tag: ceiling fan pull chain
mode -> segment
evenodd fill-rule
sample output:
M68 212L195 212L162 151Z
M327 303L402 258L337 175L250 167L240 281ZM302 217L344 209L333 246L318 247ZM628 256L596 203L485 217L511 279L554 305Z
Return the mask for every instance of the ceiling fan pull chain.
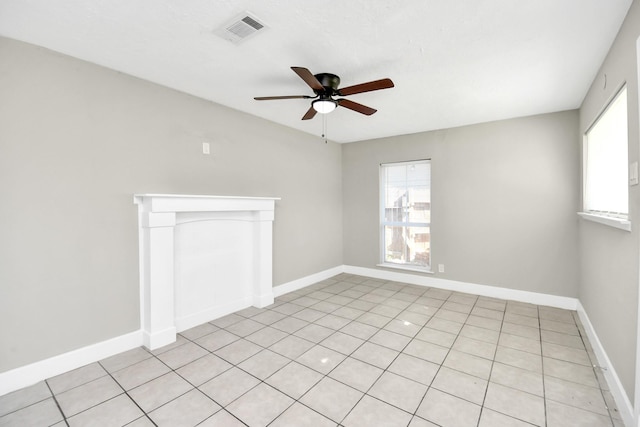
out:
M325 144L328 142L327 139L326 135L327 131L327 115L325 114L322 115L323 120L323 124L322 137L324 140Z

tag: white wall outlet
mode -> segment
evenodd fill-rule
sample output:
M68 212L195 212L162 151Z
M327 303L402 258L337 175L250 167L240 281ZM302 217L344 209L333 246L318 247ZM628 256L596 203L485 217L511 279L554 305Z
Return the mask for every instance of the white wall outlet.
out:
M445 272L445 268L444 264L438 264L438 271L439 273L443 273Z
M203 142L202 145L202 150L203 154L208 155L210 154L210 143L206 142Z

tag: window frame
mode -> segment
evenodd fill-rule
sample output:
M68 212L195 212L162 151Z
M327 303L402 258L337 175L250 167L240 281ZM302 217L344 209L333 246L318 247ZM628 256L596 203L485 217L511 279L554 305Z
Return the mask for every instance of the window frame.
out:
M386 221L385 208L386 192L384 167L393 166L417 164L429 164L429 190L431 193L431 159L427 158L415 160L401 161L380 163L379 168L379 219L378 223L379 235L379 262L378 266L425 273L432 273L431 228L431 220L429 217L429 222L400 222ZM388 225L397 225L402 223L402 226L415 227L420 227L424 226L429 228L429 262L427 266L422 266L417 264L404 262L400 263L390 262L385 259L385 227ZM431 212L431 197L429 197L429 212Z
M629 142L628 125L628 92L626 82L617 89L591 124L583 134L582 155L582 196L581 211L577 214L584 219L631 232L631 223L629 219L629 184L628 175L629 169L628 146ZM607 212L587 209L588 199L588 178L589 134L598 124L620 97L624 94L627 100L625 107L627 127L626 132L626 157L624 166L627 172L626 186L627 206L627 212L623 213Z

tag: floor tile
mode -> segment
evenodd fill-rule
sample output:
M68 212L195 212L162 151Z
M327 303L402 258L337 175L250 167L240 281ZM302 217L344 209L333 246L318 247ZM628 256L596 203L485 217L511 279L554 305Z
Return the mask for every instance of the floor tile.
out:
M388 403L412 414L416 410L427 390L428 386L389 372L384 372L367 393L369 395Z
M195 386L199 386L234 366L212 353L186 365L180 368L176 371L179 375Z
M350 356L383 369L386 369L393 361L399 353L397 351L371 343L366 342Z
M360 339L344 333L340 332L335 332L320 343L321 345L329 348L345 355L349 355L353 352L364 343L364 340Z
M261 323L255 321L251 319L245 319L226 328L227 331L237 336L244 337L253 333L265 327L265 325Z
M241 338L222 329L206 335L195 340L197 344L211 352L215 351L240 339Z
M338 316L352 320L355 320L366 312L365 310L358 309L351 307L342 307L331 313L334 315Z
M344 327L351 322L349 319L331 314L327 314L329 315L323 317L314 322L318 325L329 328L335 330L339 330Z
M612 427L611 419L607 415L597 414L590 411L584 410L552 401L547 401L547 427L565 427L570 425L574 425L582 427Z
M262 347L247 340L241 339L230 344L214 352L213 353L230 363L237 364L247 359L262 350Z
M48 379L46 382L54 394L58 394L94 380L104 376L109 375L99 363L92 363L82 367Z
M542 356L507 347L498 346L495 357L495 361L535 372L542 372Z
M277 329L270 327L266 327L245 337L247 340L266 348L270 346L284 338L289 335L287 333Z
M48 398L12 412L0 417L0 426L14 426L18 427L25 426L49 426L63 420L63 416L57 406L53 398Z
M199 389L221 406L226 406L245 393L260 383L260 380L245 372L235 367L228 370L202 385Z
M586 386L547 376L546 375L544 380L545 396L549 400L551 400L607 416L608 412L600 389Z
M100 365L109 372L114 372L153 356L146 350L140 347L134 349L121 353L100 361Z
M542 374L526 370L497 362L493 366L490 381L499 384L506 386L532 394L543 397L544 395Z
M246 427L246 424L243 423L228 412L224 409L217 412L212 416L208 418L200 424L199 423L198 427Z
M308 322L313 322L317 320L326 315L326 313L310 308L306 308L292 315L295 318Z
M442 365L480 378L488 380L490 375L492 365L492 361L476 356L451 349Z
M543 357L544 373L549 376L554 377L573 382L592 387L599 387L593 367L589 366L585 366L552 358Z
M270 376L277 371L289 363L290 363L290 359L276 353L267 349L265 349L237 365L238 367L256 377L263 380Z
M318 373L318 372L296 362L291 362L265 380L265 382L282 392L295 399L299 399L304 394L323 378L323 374Z
M508 387L493 383L489 383L484 405L485 407L501 413L530 423L539 426L544 427L545 419L545 404L543 398Z
M171 369L155 357L144 360L114 373L113 377L125 390L129 390L163 375L169 372Z
M504 311L498 311L486 308L475 306L472 310L470 314L481 317L485 317L491 319L502 321L504 317Z
M577 326L573 323L569 323L554 321L552 320L540 319L540 328L545 330L562 333L573 335L579 335Z
M462 336L459 336L452 347L455 350L487 359L494 360L497 345Z
M0 397L0 417L7 414L52 397L51 393L47 384L43 380L33 385L13 392Z
M139 418L144 414L136 404L127 396L123 394L112 399L69 418L68 421L70 427L92 427L115 426L125 425Z
M460 331L460 335L478 340L483 341L494 344L497 344L499 340L500 334L498 331L482 328L476 326L470 325L465 325Z
M439 426L421 418L417 416L414 416L411 421L408 427L439 427Z
M425 325L429 321L432 316L423 313L405 310L395 318L402 321L407 321L413 324L421 327Z
M326 375L345 359L346 356L333 350L320 345L316 345L300 356L295 360L297 362Z
M592 366L592 365L588 356L586 350L578 349L573 348L546 342L542 342L542 352L543 356L578 364L586 366Z
M286 317L284 314L275 311L269 310L265 310L264 312L255 316L250 319L254 321L261 323L265 325L270 325Z
M355 319L359 322L364 323L378 328L382 328L393 319L388 317L368 312Z
M306 321L292 317L288 317L283 319L272 324L271 327L272 327L287 333L293 333L301 329L310 323Z
M369 389L382 374L383 370L377 367L350 357L348 357L329 374L330 377L360 391L365 392Z
M531 427L532 424L516 419L492 410L487 408L483 408L478 427ZM571 424L567 424L563 426L566 427Z
M179 334L178 334L174 342L163 346L154 350L150 351L151 355L155 355L156 356L170 350L174 349L180 346L185 344L191 341L186 338ZM109 369L105 365L105 368ZM147 351L144 348L143 350Z
M310 324L295 332L294 335L312 342L318 343L326 338L330 335L334 333L334 330L315 324Z
M365 395L352 410L342 423L346 427L360 427L365 426L388 427L406 427L413 416L410 414L375 398Z
M301 403L323 414L335 422L340 423L351 410L356 405L363 395L363 393L334 380L326 376L306 394L300 400Z
M298 337L291 335L279 341L270 347L269 349L291 359L295 359L301 355L309 349L314 346L314 343Z
M438 372L430 387L479 405L483 404L484 398L488 383L487 381L477 377L458 371L444 367L442 367Z
M514 324L531 327L539 329L539 320L537 317L533 317L521 315L509 312L504 315L504 321L509 323Z
M463 323L447 320L440 318L436 317L438 313L427 322L426 326L430 328L453 334L458 334L463 327Z
M445 332L427 327L424 327L416 336L415 338L438 345L444 347L450 348L456 340L457 335Z
M428 391L423 401L415 414L442 427L476 427L479 419L481 407L470 402L442 392L431 387Z
M340 330L342 332L361 339L367 340L376 333L379 329L370 325L365 324L357 321L352 321Z
M393 350L400 351L411 341L411 338L400 334L388 331L389 330L382 329L371 337L369 340L369 342L383 346L389 348Z
M296 402L270 424L269 427L335 427L338 425L329 419L321 415L317 412L297 402Z
M504 322L502 326L501 332L522 337L527 338L534 340L540 340L540 329L537 327L532 327L505 322Z
M192 389L194 387L175 373L171 372L162 376L129 391L129 395L145 412L149 412L154 409L170 401Z
M385 326L383 330L402 335L407 337L412 338L421 330L422 326L413 323L407 320L402 320L397 318L394 319Z
M56 399L66 417L69 417L112 398L124 392L122 388L109 376L105 376L57 395Z
M265 383L262 383L257 386L226 407L227 410L246 424L250 426L262 427L267 425L286 410L294 401L294 400Z
M463 313L446 309L443 304L443 307L438 310L432 317L434 319L440 319L458 323L464 324L469 316L469 313Z
M272 311L274 311L288 316L293 314L304 309L305 308L296 304L289 303L285 303L283 304L272 308Z
M541 335L542 341L574 348L579 349L585 349L585 347L581 337L573 335L565 334L553 331L541 330Z
M155 422L158 427L162 427L195 426L209 417L219 410L221 407L197 389L194 389L190 391L149 413L149 417Z
M215 326L209 323L205 323L181 332L180 331L180 335L181 335L189 340L194 340L201 337L209 334L219 329Z
M507 347L531 353L541 355L541 344L540 340L534 340L514 335L503 333L500 334L499 345L502 346Z
M386 370L421 383L425 385L430 385L439 369L440 365L407 354L401 353Z
M466 324L496 331L500 331L502 326L502 321L474 315L470 315L467 319Z

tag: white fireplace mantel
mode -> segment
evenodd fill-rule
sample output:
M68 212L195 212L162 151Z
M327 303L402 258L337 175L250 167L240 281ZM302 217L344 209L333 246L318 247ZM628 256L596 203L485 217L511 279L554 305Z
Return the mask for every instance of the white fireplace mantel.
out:
M263 307L273 303L272 278L272 229L276 198L154 194L135 194L134 203L138 205L140 261L141 326L146 347L154 349L176 341L176 333L249 306Z

